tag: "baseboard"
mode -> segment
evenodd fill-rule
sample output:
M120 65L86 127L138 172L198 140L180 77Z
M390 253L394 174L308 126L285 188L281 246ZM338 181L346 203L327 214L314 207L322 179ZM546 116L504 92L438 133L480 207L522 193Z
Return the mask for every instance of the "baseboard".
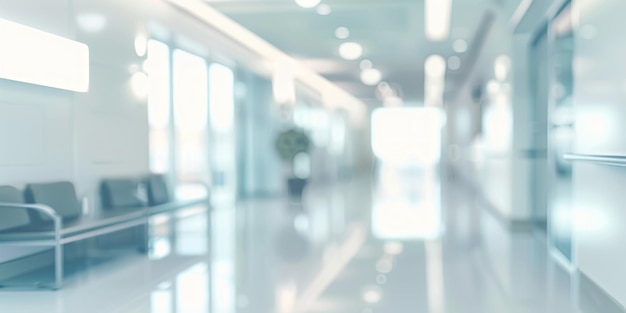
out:
M578 306L583 313L626 313L626 309L611 296L592 280L582 272L578 271L577 274L578 284L577 288L578 298Z

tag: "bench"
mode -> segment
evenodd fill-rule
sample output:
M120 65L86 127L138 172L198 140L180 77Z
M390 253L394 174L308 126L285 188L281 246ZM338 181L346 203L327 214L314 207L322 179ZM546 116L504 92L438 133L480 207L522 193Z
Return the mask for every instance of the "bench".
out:
M164 178L159 175L151 175L139 181L128 179L109 179L101 181L100 192L103 208L84 215L76 195L74 187L71 182L63 182L28 184L23 193L11 186L0 186L0 245L31 246L45 246L54 248L54 282L50 285L37 282L33 286L39 288L61 289L63 282L63 245L74 242L136 227L148 228L148 217L188 206L208 203L207 197L172 201ZM144 188L147 195L145 200L136 192ZM147 247L145 240L149 239L146 233L143 247Z

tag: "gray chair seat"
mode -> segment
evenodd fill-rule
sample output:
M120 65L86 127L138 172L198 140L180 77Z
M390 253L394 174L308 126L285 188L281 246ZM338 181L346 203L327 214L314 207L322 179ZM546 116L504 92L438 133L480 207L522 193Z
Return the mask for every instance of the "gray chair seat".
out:
M51 183L41 183L29 184L26 186L24 199L28 203L49 205L52 208L62 217L64 221L71 221L81 217L82 211L77 199L74 187L71 182L55 182ZM50 217L39 213L30 212L31 221L40 224L47 224L51 223Z
M22 209L10 208L0 208L0 232L24 228L30 224L30 219L27 211ZM14 187L10 186L0 186L0 202L11 203L16 203L23 204L24 201L22 193Z
M100 192L103 210L115 210L131 208L141 208L146 206L147 204L138 197L138 190L139 182L133 179L128 179L121 178L117 179L106 179L101 182L100 187Z

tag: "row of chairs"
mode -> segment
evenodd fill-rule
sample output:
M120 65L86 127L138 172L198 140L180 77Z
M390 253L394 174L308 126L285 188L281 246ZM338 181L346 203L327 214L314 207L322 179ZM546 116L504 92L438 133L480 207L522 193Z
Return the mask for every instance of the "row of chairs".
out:
M55 271L55 279L52 285L36 282L35 287L49 287L53 289L61 289L63 278L63 254L62 245L131 228L143 226L146 230L149 216L199 204L208 205L208 199L204 197L188 199L172 199L165 178L161 175L150 175L141 179L106 179L101 182L99 191L101 202L100 207L85 214L72 182L35 183L26 185L23 191L11 186L0 186L0 245L47 246L54 247L55 253L54 267Z

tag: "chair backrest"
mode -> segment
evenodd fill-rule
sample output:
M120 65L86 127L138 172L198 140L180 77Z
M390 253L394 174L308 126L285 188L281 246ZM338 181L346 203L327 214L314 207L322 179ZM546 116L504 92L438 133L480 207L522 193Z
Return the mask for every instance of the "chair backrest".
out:
M135 208L144 207L146 204L138 196L138 190L139 182L133 179L104 179L100 185L100 193L102 204L104 209L129 208Z
M27 185L25 191L25 200L29 203L36 203L48 205L52 208L65 220L70 220L78 218L82 212L81 207L78 202L73 184L70 182L53 182L51 183L36 183ZM43 214L35 213L31 213L31 220L38 222L49 222L52 220L49 217Z
M8 230L28 225L31 222L27 210L23 209L6 208L2 207L0 210L0 231ZM15 203L24 203L22 192L14 187L10 186L0 186L0 202Z
M144 178L144 182L146 189L148 201L148 206L153 206L163 204L170 202L170 196L168 187L164 176L162 175L153 174L148 176Z

